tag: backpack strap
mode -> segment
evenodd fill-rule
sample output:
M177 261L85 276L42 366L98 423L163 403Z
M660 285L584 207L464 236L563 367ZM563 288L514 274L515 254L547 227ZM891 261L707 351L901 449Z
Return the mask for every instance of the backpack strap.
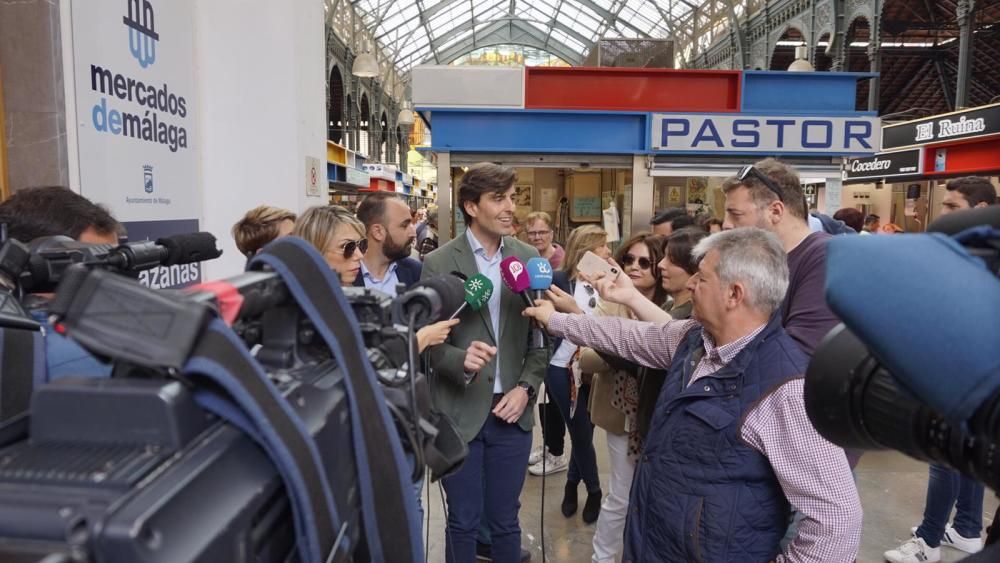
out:
M421 525L401 442L386 406L384 397L366 353L359 324L333 272L320 254L308 243L295 237L284 237L271 243L250 262L250 270L269 266L282 278L290 292L323 339L346 374L344 380L350 406L351 426L366 538L372 561L406 562L422 560L420 537Z

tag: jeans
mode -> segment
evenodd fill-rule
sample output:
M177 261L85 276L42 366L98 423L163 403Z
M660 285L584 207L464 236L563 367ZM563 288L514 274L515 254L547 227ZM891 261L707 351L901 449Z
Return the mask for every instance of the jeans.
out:
M614 563L617 555L621 555L622 549L624 528L628 510L630 493L636 463L628 456L629 437L626 433L621 435L607 432L607 442L611 470L608 495L604 499L598 519L592 544L593 550L592 563Z
M477 532L484 513L490 528L493 561L500 563L520 563L521 532L518 519L520 504L519 498L524 481L531 447L531 433L523 430L516 424L508 424L490 413L481 430L468 445L469 453L462 467L454 474L443 480L449 512L446 545L447 563L473 563L475 558Z
M554 456L560 456L564 453L566 426L559 408L555 403L547 388L545 392L549 399L549 403L538 403L538 409L543 431L543 438L544 444L548 451Z
M550 398L554 400L563 416L570 434L572 446L571 456L567 479L568 484L578 484L582 479L585 483L589 494L600 490L600 484L595 450L593 444L593 432L594 426L590 421L588 407L589 385L583 385L578 390L576 409L571 420L570 415L570 374L568 369L549 365L547 371L545 383L550 392Z
M973 479L946 467L932 464L929 469L929 476L925 509L923 520L916 532L930 547L938 547L944 535L946 526L953 507L957 508L953 524L955 531L965 538L977 538L981 535L984 494L984 486Z

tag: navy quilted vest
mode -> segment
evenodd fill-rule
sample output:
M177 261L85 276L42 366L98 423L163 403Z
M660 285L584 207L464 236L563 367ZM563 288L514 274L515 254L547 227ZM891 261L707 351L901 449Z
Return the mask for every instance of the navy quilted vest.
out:
M782 329L778 315L773 317L763 331L723 369L686 386L703 351L701 327L691 330L678 349L659 396L644 449L635 472L625 533L625 561L637 562L762 563L772 560L779 552L779 543L788 526L789 506L767 459L739 437L744 416L765 396L791 379L803 376L808 361L796 343Z

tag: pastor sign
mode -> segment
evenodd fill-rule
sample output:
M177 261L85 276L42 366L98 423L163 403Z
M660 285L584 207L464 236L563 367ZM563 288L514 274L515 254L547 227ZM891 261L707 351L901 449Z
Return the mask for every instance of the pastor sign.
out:
M861 155L874 153L877 149L877 134L880 123L879 118L867 116L835 117L728 114L719 115L701 114L653 114L651 147L655 152L699 153L782 154Z

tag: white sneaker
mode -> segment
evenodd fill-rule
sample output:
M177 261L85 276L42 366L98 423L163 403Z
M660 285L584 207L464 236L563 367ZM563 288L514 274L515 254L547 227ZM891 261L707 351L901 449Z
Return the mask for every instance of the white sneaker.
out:
M541 461L543 453L545 452L545 448L543 444L534 448L531 452L529 456L528 461L529 466L535 465L537 463Z
M891 563L938 563L941 559L940 552L940 548L932 548L928 547L924 540L918 537L913 537L905 542L897 548L884 553L884 558Z
M569 461L569 456L567 452L560 456L554 456L546 451L543 469L543 462L541 461L529 467L529 473L536 476L549 475L568 469Z
M982 550L984 546L983 541L980 537L971 538L967 538L958 533L951 524L948 524L940 545L949 547L971 554L977 553ZM917 526L910 529L912 533L916 534Z

